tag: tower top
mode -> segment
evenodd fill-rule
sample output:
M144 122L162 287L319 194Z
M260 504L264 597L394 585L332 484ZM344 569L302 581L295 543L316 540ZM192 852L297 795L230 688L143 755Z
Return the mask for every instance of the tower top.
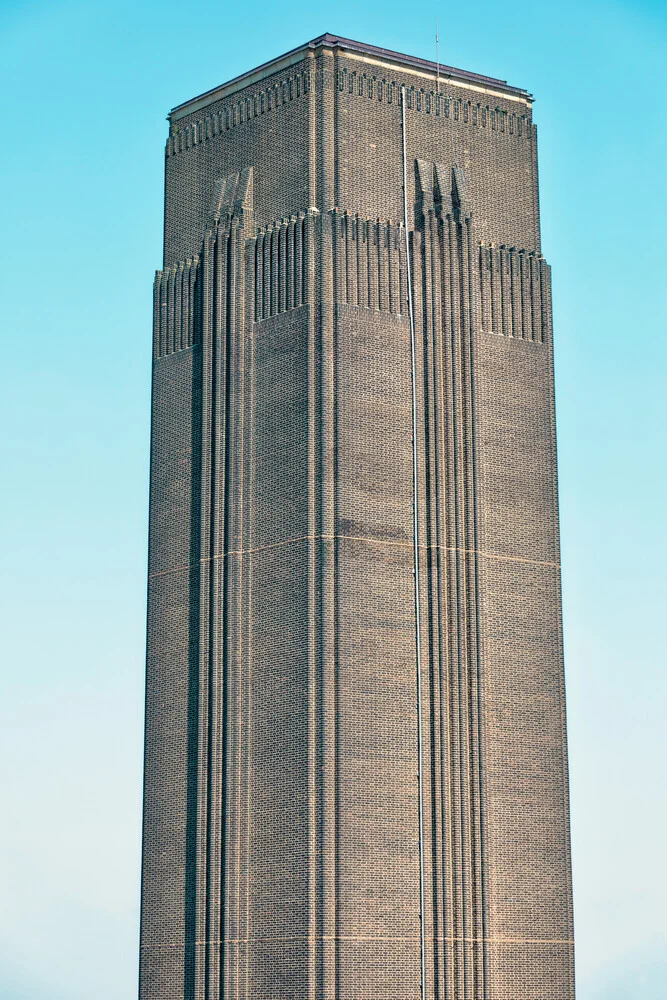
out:
M309 51L330 49L363 56L365 60L386 67L409 67L410 73L434 79L439 75L440 81L517 101L530 106L534 98L526 90L509 85L506 81L460 69L331 34L326 33L237 77L173 108L168 117L173 122L231 94L301 61Z

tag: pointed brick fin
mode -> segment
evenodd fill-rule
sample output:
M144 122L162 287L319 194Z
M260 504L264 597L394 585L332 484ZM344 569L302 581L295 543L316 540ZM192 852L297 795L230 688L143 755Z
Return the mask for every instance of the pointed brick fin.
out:
M213 210L209 225L211 227L222 220L228 219L232 215L237 188L239 180L239 174L235 173L218 180L216 184Z
M442 215L445 216L453 215L451 168L445 168L443 164L435 163L433 166L435 178L434 192L435 200Z
M472 213L465 176L461 168L456 164L450 167L444 165L440 163L433 163L433 169L435 177L434 190L434 200L442 216L455 216L459 222L471 217Z
M254 174L253 167L250 166L244 169L237 177L237 182L233 204L233 212L235 216L240 216L253 211L254 189Z
M457 210L461 219L470 218L472 214L471 204L468 195L468 190L466 178L462 168L455 164L452 168L452 198L455 210Z
M220 204L220 210L219 219L223 221L232 215L238 182L239 177L238 173L233 173L225 179L223 194Z
M253 167L246 167L239 173L233 173L216 181L212 210L208 224L208 229L212 229L219 224L225 225L234 217L238 217L246 227L249 235L253 225L254 175Z
M434 174L433 163L417 159L415 161L416 187L416 200L422 211L426 215L429 211L433 209L434 201Z

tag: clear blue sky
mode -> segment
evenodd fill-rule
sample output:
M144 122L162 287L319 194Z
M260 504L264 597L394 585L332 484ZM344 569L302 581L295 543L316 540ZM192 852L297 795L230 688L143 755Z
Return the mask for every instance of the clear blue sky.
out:
M665 475L667 308L663 237L665 230L667 7L663 2L597 3L592 0L458 4L263 3L45 2L0 4L2 263L0 267L3 357L0 374L2 506L0 765L0 995L6 1000L123 1000L136 996L152 271L160 264L164 120L169 108L326 30L432 59L435 16L439 16L442 62L503 78L534 93L540 145L543 248L554 274L558 418L579 1000L663 1000L667 994L666 710L667 706Z

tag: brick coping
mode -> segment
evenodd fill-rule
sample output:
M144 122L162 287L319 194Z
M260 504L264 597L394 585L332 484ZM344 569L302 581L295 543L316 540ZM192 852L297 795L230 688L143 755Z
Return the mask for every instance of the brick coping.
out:
M506 81L468 71L334 35L326 33L214 88L174 107L168 116L170 122L179 119L303 60L308 52L327 48L364 55L380 65L403 66L425 73L429 78L439 76L442 81L459 83L531 104L534 98L526 90L509 85Z

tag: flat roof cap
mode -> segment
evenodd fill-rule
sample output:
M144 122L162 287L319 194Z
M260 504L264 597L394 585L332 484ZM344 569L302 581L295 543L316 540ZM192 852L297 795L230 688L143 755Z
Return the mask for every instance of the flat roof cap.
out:
M288 66L298 62L304 52L324 47L333 48L364 54L382 61L405 65L437 74L444 80L451 79L498 91L532 103L533 98L528 91L509 85L506 81L468 71L338 36L326 33L212 89L173 108L168 120L176 120L225 96L226 92L233 92L277 71L283 66Z

